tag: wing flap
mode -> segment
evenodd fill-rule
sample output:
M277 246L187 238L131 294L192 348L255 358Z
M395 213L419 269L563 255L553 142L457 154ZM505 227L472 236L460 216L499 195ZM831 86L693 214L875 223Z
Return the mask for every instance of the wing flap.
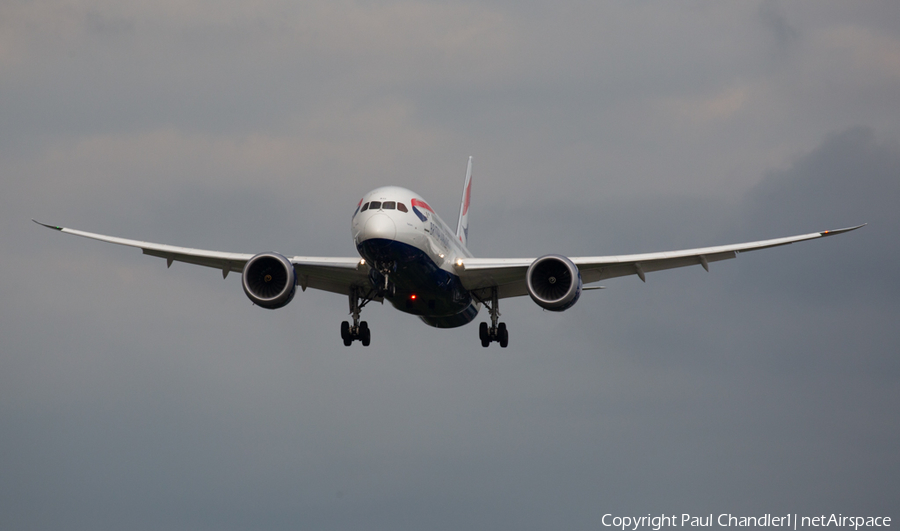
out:
M291 259L297 273L298 281L303 289L310 288L347 295L352 287L368 287L368 266L358 258L304 257L296 256Z
M708 269L708 263L734 258L738 255L736 251L727 251L718 253L670 257L664 258L646 258L642 260L627 260L617 263L597 264L588 262L582 266L577 259L573 260L579 266L584 284L611 278L633 275L641 276L646 273L696 265L700 265Z
M638 275L643 281L646 273L695 265L699 265L708 270L708 263L734 258L740 253L764 249L840 234L861 228L865 224L857 226L774 239L719 246L653 253L611 256L575 257L570 259L578 266L584 283L590 283L610 278L633 275ZM493 287L497 287L499 298L527 295L525 279L526 271L535 258L478 259L467 257L457 269L464 286L477 294L486 293Z
M226 276L230 271L242 273L244 266L254 255L243 253L232 253L175 246L115 237L41 223L33 220L40 225L65 233L105 242L142 249L143 254L166 259L169 266L175 261L218 269ZM307 287L347 295L353 286L365 286L368 278L368 266L358 258L332 257L312 257L296 256L290 259L297 273L298 281L305 290Z
M244 264L254 255L241 253L232 253L198 249L134 240L110 236L45 224L32 220L41 225L65 233L114 244L138 248L142 250L143 254L164 258L168 260L178 261L220 269L229 268L234 271L242 271Z
M226 257L216 256L211 256L200 254L194 254L183 252L174 252L151 248L141 248L144 255L166 258L170 266L172 261L176 261L218 269L225 271L230 271L241 272L246 262L253 255L241 255L240 257L230 256Z

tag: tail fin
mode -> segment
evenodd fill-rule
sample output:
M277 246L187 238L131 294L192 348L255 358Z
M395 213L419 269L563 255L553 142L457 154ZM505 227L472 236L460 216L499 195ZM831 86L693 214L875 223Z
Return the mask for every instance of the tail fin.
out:
M457 230L457 237L464 247L467 247L468 235L468 211L470 203L472 172L473 159L470 155L468 162L464 189L462 197Z

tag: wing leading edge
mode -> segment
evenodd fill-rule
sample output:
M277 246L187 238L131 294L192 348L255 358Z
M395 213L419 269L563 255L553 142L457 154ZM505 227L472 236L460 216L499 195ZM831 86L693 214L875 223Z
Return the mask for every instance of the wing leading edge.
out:
M253 258L253 254L223 252L175 246L115 237L46 224L33 220L37 224L65 233L105 242L142 249L143 254L167 259L167 267L176 261L213 268L221 271L224 279L231 271L241 273L247 261ZM312 257L296 256L289 259L297 274L298 282L305 291L307 287L346 295L352 286L365 286L368 278L368 266L358 258L328 257Z
M861 228L863 225L768 240L702 248L654 253L609 256L577 257L570 258L577 266L585 284L616 277L634 275L645 281L646 273L701 264L707 271L709 263L734 258L738 253L769 248L840 234ZM455 268L466 289L485 297L493 286L498 288L498 298L528 295L525 277L528 268L536 258L462 258ZM33 220L37 224L62 232L100 241L138 248L145 254L166 259L168 267L175 261L204 266L220 270L224 278L232 271L240 273L253 254L223 252L182 247L115 237L46 224ZM352 287L364 287L368 285L368 265L358 258L295 256L289 259L294 266L301 289L312 288L346 295Z
M739 253L763 249L840 234L862 228L863 224L857 226L774 239L727 245L665 252L610 256L578 257L569 258L577 265L585 284L621 276L636 275L644 282L646 273L694 265L700 265L708 271L708 263L734 258ZM457 263L457 272L466 288L471 291L487 290L497 286L499 298L528 295L525 277L527 269L536 258L489 259L485 258L466 258Z

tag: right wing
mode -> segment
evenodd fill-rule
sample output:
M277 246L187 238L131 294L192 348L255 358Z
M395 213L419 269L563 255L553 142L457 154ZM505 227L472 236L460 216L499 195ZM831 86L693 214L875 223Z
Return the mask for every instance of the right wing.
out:
M864 224L853 227L760 241L694 249L652 253L611 256L577 257L569 258L578 268L585 284L616 277L634 275L645 281L645 273L694 265L700 265L708 269L708 263L734 258L738 253L769 248L844 233L861 228ZM463 258L457 264L457 272L466 288L483 298L488 297L492 288L498 288L498 298L527 295L526 276L527 269L536 258L485 259L477 258Z
M242 272L245 265L255 254L233 253L189 248L127 239L93 233L41 223L33 220L40 225L65 233L92 239L141 249L144 254L167 259L167 267L176 261L204 266L220 270L224 278L231 272ZM304 291L307 287L347 295L353 287L368 287L368 265L359 258L294 256L288 258L294 266L300 286Z

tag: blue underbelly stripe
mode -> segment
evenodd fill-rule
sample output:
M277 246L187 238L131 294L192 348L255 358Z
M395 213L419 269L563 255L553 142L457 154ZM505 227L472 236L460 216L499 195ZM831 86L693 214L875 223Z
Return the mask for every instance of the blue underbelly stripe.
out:
M462 284L459 277L438 267L425 252L411 245L393 240L383 239L371 239L361 242L358 246L359 253L369 264L384 263L396 263L396 270L389 273L389 280L395 287L393 295L385 297L394 307L403 312L419 316L426 323L437 328L449 328L461 326L474 320L480 308ZM384 276L373 268L370 272L370 280L374 286L384 285Z

